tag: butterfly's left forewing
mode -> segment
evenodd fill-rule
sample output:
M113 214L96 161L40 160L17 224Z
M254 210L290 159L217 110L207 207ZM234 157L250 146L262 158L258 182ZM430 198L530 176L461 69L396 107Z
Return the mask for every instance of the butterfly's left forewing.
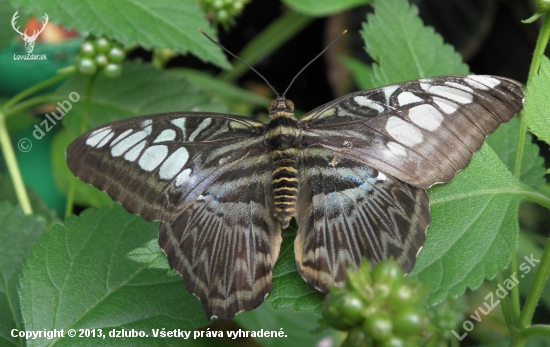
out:
M279 251L281 237L280 224L273 215L273 201L269 153L263 142L264 124L242 117L209 113L173 113L147 116L114 122L86 133L71 143L66 152L68 166L77 177L105 191L129 211L149 220L160 220L162 224L159 230L159 244L167 255L170 265L182 275L188 289L199 297L209 318L213 316L226 319L245 309L249 310L259 305L271 289L271 272Z

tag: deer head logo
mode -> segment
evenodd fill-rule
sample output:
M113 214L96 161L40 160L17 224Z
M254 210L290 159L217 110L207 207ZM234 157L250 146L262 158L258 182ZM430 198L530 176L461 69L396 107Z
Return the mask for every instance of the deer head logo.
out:
M45 20L42 27L38 32L34 30L32 35L31 36L27 35L26 30L23 32L19 31L19 27L20 26L16 27L16 21L18 18L18 11L16 11L12 18L12 19L11 23L14 30L21 35L21 37L25 42L25 48L27 52L28 53L32 53L33 49L34 49L35 41L40 33L42 33L46 26L48 22L48 17L46 13L44 14L44 18Z

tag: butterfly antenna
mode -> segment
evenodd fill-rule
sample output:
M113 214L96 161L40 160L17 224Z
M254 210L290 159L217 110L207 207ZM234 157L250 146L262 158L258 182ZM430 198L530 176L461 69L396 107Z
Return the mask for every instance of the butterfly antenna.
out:
M282 95L284 97L298 76L311 64L322 55L335 43L345 34L347 33L347 30L345 30L329 44L324 48L322 52L321 52L315 57L298 72L292 80L289 85L285 91Z
M276 96L280 96L277 92L267 80L264 76L263 76L255 69L243 60L236 55L234 54L212 38L210 36L200 29L197 30L209 39L209 40L221 48L226 52L236 59L243 63L246 66L264 80L264 81L272 90L275 94Z

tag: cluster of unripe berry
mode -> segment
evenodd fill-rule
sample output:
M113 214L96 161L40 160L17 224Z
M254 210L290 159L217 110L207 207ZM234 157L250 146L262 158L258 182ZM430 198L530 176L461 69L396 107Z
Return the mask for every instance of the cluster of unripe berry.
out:
M94 39L88 39L81 44L79 53L76 58L76 65L78 69L82 74L89 75L95 74L98 70L102 70L105 76L112 78L120 76L121 70L121 63L125 57L125 52L117 42L110 41L103 37L101 37Z
M397 347L401 346L408 347L419 346L424 337L429 325L429 316L424 306L425 302L424 290L418 283L404 276L400 266L392 260L376 263L371 273L368 261L363 261L357 270L349 270L345 289L334 289L326 298L323 309L323 317L326 323L336 329L348 332L348 336L341 347Z

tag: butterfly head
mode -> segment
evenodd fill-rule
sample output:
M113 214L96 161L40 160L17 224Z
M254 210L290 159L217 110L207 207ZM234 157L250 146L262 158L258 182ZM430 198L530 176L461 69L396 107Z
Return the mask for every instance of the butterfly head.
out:
M279 96L275 99L270 101L269 106L269 115L270 119L281 117L290 117L294 118L294 105L292 101L287 99L283 96Z

